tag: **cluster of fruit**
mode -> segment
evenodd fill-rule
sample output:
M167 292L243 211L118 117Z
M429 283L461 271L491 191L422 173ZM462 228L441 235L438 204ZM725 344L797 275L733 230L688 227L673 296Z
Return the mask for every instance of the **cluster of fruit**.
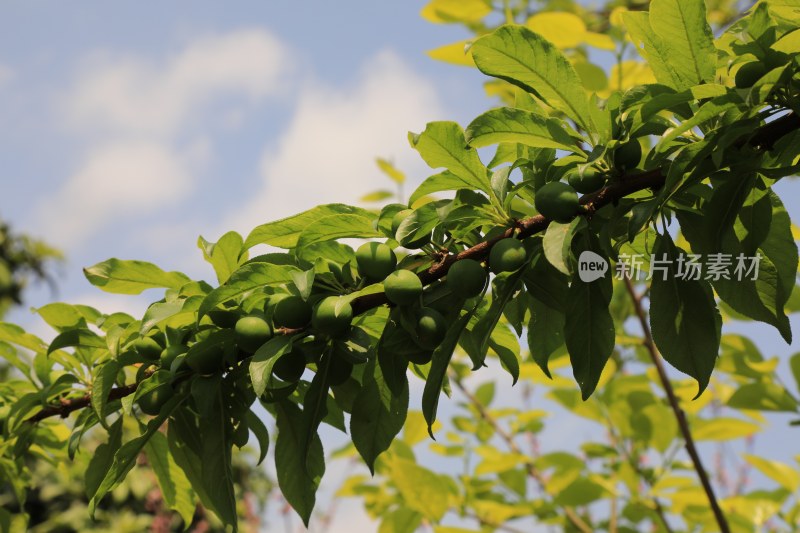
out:
M295 335L291 350L278 357L272 369L272 375L289 384L298 383L308 364L325 367L327 385L334 386L342 384L350 377L355 365L369 360L369 346L375 342L352 324L354 313L348 297L313 294L307 300L295 294L282 293L269 295L264 304L246 313L237 305L212 310L193 328L180 335L155 331L132 341L128 346L142 364L140 369L184 375L218 376L237 362L254 354L277 334ZM467 257L455 261L450 267L445 279L425 289L417 273L398 264L398 257L388 244L368 241L355 252L356 268L364 286L380 283L391 306L390 321L396 327L383 336L398 349L398 354L417 364L429 363L433 352L445 337L449 326L467 300L480 296L487 287L488 271L480 261ZM514 237L501 239L492 246L488 260L488 269L497 274L519 270L527 261L527 252L522 242ZM163 384L137 397L142 412L155 415L174 394L176 379L165 379ZM394 231L411 211L395 214ZM429 236L405 246L424 246L431 240Z
M536 209L544 216L557 222L564 223L573 219L579 210L578 194L589 194L598 191L606 184L607 178L606 174L595 166L586 165L573 168L566 175L568 183L557 181L548 182L536 191L535 200ZM640 163L642 156L642 148L638 140L632 139L617 146L613 153L613 166L621 174L636 168Z
M293 293L270 294L262 306L245 314L239 306L213 309L200 322L198 328L187 335L189 341L169 343L161 332L137 338L130 345L148 369L155 365L174 374L185 369L202 376L221 374L224 369L255 353L277 333L289 335L302 332L293 342L291 350L277 359L271 373L285 383L298 383L308 364L325 365L327 384L334 386L344 383L350 376L355 365L366 362L371 341L354 342L360 331L352 326L354 313L349 299L345 296L313 294L307 299ZM488 274L486 267L476 259L463 257L452 263L444 280L426 289L416 271L399 264L396 254L387 243L369 242L359 247L354 256L362 286L381 283L385 296L392 306L388 325L380 341L414 364L425 364L431 360L433 352L444 340L450 323L456 319L467 300L478 297L487 288ZM559 222L570 221L579 211L578 193L588 194L599 190L606 182L606 175L592 165L573 169L567 174L568 184L558 181L546 183L535 194L535 206L542 215ZM487 263L488 269L495 274L517 271L527 261L527 250L519 239L509 237L497 240L491 248ZM399 235L400 226L414 211L402 208L391 217L391 232L405 248L414 249L428 246L432 235ZM618 146L614 153L613 166L621 173L638 166L642 155L639 141L632 140ZM167 383L137 398L144 413L155 414L173 394L173 388ZM331 264L333 277L341 277L341 267Z

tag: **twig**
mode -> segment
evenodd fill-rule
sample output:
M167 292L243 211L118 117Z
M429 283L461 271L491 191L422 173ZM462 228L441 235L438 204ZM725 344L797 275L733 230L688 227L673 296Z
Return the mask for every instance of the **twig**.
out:
M512 452L521 455L525 455L509 433L502 428L497 421L486 409L481 403L463 384L458 376L454 373L450 373L450 379L456 386L459 390L476 409L483 420L487 422L507 445ZM592 528L570 507L563 506L564 513L569 521L579 530L584 533L592 533ZM530 477L535 480L543 491L545 488L545 483L541 474L532 463L526 462L526 469Z
M630 279L625 277L626 288L631 298L645 338L645 346L656 369L661 383L666 392L669 403L678 423L688 453L702 485L721 533L730 533L730 529L726 518L720 507L713 488L705 470L698 452L686 417L667 375L658 350L653 340L652 333L642 303L641 297L637 295L636 291Z

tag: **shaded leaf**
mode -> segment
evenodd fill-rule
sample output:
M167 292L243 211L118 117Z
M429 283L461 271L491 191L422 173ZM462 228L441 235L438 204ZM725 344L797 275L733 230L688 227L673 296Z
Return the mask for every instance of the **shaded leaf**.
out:
M407 380L400 394L395 395L385 382L381 368L373 357L367 364L361 388L353 403L353 408L350 421L350 431L353 443L373 475L375 459L386 450L402 428L407 415L409 396Z

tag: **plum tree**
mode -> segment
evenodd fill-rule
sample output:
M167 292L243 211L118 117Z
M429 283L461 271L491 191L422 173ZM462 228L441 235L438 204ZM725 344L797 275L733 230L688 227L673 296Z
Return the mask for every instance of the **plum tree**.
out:
M782 485L774 491L735 492L722 503L694 441L752 436L761 427L740 414L771 410L797 413L799 402L750 340L723 332L723 319L762 321L791 343L790 312L800 309L794 290L798 270L797 231L774 185L797 172L800 147L798 13L785 2L762 1L714 35L702 0L654 0L651 13L612 2L591 15L577 2L534 14L526 3L444 2L433 0L423 12L437 22L459 21L477 34L463 56L463 42L432 54L472 65L490 78L486 88L502 102L466 126L440 120L409 136L410 144L433 170L404 203L373 210L331 203L255 228L247 237L231 231L203 249L219 280L218 286L143 262L112 259L85 269L87 280L105 291L127 294L152 288L166 291L140 319L63 304L38 311L58 333L50 344L9 324L0 327L0 348L16 364L23 349L36 352L20 377L0 388L5 445L0 465L18 485L31 458L66 432L72 435L63 453L72 453L84 432L95 427L109 435L87 477L91 511L122 481L150 441L169 472L182 472L206 507L236 529L236 506L230 474L231 447L245 441L243 427L255 433L263 455L273 438L276 473L285 498L308 525L325 464L319 430L322 423L347 431L355 450L378 479L351 481L352 494L369 494L387 530L439 524L449 513L475 519L481 529L499 529L520 516L573 531L673 531L675 522L728 533L730 515L741 530L758 530L769 512L792 529L800 510L793 497L800 479L789 466L753 456L744 459ZM492 364L519 380L545 387L549 401L606 429L608 442L584 442L580 450L527 455L520 443L534 439L544 423L534 410L490 408L494 386L468 390L467 375ZM436 430L442 392L459 394L466 416L454 415L452 441L434 448L443 454L477 452L478 465L466 464L461 486L418 465L412 448ZM689 255L733 259L719 275L691 278L677 268ZM122 441L113 424L141 414L128 403L138 389L141 412L150 413L135 437ZM614 49L616 76L597 76L586 48ZM623 259L637 254L662 266L664 277L635 278ZM770 74L731 80L730 71L753 58L770 67ZM168 370L151 363L171 349L187 366ZM277 437L259 424L256 401L276 419ZM408 411L414 378L422 381L421 413ZM748 259L763 260L761 276L737 277ZM705 405L734 410L734 417L708 416ZM167 382L175 384L172 397L148 396ZM370 244L353 251L347 239L371 239ZM259 244L282 250L249 257ZM57 420L79 411L68 427Z

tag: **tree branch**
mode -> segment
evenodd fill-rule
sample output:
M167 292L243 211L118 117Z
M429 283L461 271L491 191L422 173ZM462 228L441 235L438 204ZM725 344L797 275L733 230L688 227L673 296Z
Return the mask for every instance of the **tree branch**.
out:
M666 175L658 168L636 174L624 176L597 192L582 197L579 202L591 212L617 201L633 193L649 188L660 188L665 183ZM493 245L501 239L514 236L515 228L509 228L500 236L480 243L457 254L451 254L418 275L425 286L446 276L449 269L456 261L467 259L484 260L488 255ZM749 138L745 138L736 143L737 146L749 145L759 149L770 149L778 139L791 132L800 129L800 117L793 113L789 113L757 129ZM90 404L89 394L82 397L71 399L61 399L58 404L46 407L28 419L31 423L56 415L63 417ZM350 302L355 316L377 307L389 303L384 292L361 296ZM526 238L545 230L551 221L539 214L523 220L518 224L519 232L516 237L520 239ZM132 384L112 390L108 399L118 399L133 393L138 385ZM303 329L282 329L275 331L281 334L295 334Z
M625 277L626 288L630 296L645 337L645 346L656 369L661 383L666 393L668 401L678 423L688 453L702 485L721 533L730 533L730 529L725 516L720 507L709 478L703 466L702 461L698 452L686 417L667 375L658 350L653 340L652 333L642 303L642 299L636 292L630 279Z

